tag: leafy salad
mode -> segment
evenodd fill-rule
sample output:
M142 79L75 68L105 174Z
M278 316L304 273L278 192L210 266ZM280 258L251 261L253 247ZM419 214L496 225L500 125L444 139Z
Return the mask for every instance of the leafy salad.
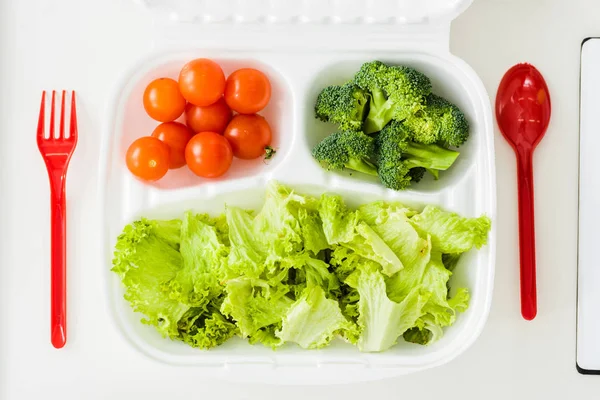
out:
M264 206L257 212L226 205L225 214L216 217L188 212L181 219L165 220L140 219L125 227L116 243L112 270L119 275L125 288L124 296L134 310L145 315L141 322L153 326L165 337L205 350L217 346L236 336L274 348L289 342L308 349L325 347L337 337L357 346L360 351L377 352L389 349L400 339L424 345L438 340L443 334L443 328L454 324L458 313L468 309L469 295L467 288L459 288L449 297L449 280L461 254L486 244L491 222L488 217L467 218L428 205L420 212L396 202L376 201L350 210L339 195L324 194L319 198L302 195L275 181L267 187Z

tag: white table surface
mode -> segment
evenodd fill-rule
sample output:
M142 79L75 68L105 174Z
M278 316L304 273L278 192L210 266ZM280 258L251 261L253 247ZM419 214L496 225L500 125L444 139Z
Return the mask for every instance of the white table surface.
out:
M582 38L600 34L600 1L478 0L452 24L452 51L474 66L492 97L504 71L518 61L532 61L546 76L552 95L553 119L546 137L539 146L535 158L539 316L532 323L522 320L519 311L515 164L512 150L496 131L498 198L498 253L494 299L489 320L480 338L466 353L446 366L412 375L382 381L331 387L280 387L208 381L195 368L176 368L149 361L132 348L110 324L101 281L102 270L100 248L95 242L100 228L96 176L100 129L109 92L121 72L149 50L150 19L128 0L0 0L0 319L0 399L157 399L172 398L271 399L345 399L417 397L423 398L500 399L600 397L600 377L578 375L575 366L579 55ZM41 89L66 87L79 89L80 140L69 172L69 340L67 348L57 352L49 344L48 320L49 276L48 181L34 138Z

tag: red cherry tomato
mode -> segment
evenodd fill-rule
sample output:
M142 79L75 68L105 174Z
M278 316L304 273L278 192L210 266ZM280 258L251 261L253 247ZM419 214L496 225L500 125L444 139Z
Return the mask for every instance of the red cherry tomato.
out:
M221 68L218 64L211 60L203 58L199 58L188 62L182 69L179 76L179 88L181 93L186 100L191 103L198 106L207 106L214 103L223 95L225 86L225 76Z
M222 97L218 101L211 105L203 107L188 103L185 110L186 119L186 123L189 128L196 133L208 131L222 133L225 129L232 117L232 112Z
M177 119L184 111L186 103L179 90L179 85L175 80L168 78L160 78L151 82L146 88L143 97L144 108L149 116L154 119L161 122L168 122Z
M225 88L225 99L230 108L241 114L253 114L258 112L264 108L270 100L271 94L271 88L270 81L264 73L255 69L248 68L245 68L234 71L228 78Z
M193 135L192 133L186 125L176 122L168 122L158 125L152 133L151 136L156 138L167 144L170 150L169 169L176 169L186 165L185 154L185 149L187 144Z
M163 177L167 172L169 168L169 157L170 151L168 146L159 139L152 137L141 137L133 142L128 149L126 156L126 164L131 173L142 180L151 181L155 181Z
M239 114L234 117L228 125L223 135L230 143L235 157L243 159L254 159L264 155L267 147L271 145L272 135L270 127L265 118L259 115L249 115Z
M231 147L228 141L220 134L213 132L202 132L197 134L188 142L185 153L186 162L188 166L196 175L207 178L215 178L221 176L228 170L231 165L233 156Z

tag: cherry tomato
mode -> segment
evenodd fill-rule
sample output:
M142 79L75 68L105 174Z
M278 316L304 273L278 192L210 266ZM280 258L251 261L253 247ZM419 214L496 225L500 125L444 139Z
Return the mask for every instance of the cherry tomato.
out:
M199 58L188 62L182 69L179 76L179 88L181 93L186 100L191 103L198 106L207 106L214 103L223 95L225 86L225 76L221 68L218 64L211 60L203 58Z
M271 94L271 86L269 80L265 74L255 69L248 68L244 68L235 71L228 77L225 88L225 99L230 108L241 114L253 114L258 112L264 108L270 100Z
M185 149L187 144L193 135L189 128L183 124L176 122L168 122L158 125L152 133L151 136L156 138L167 144L170 150L169 169L176 169L186 165L185 154Z
M151 181L155 181L163 177L167 172L169 168L169 155L170 151L168 146L160 140L154 137L141 137L133 142L128 149L126 156L126 164L131 173L142 180Z
M251 115L237 114L231 121L224 132L224 136L230 143L235 157L243 159L254 159L264 155L267 147L271 144L272 136L270 127L265 118L259 115Z
M184 111L186 103L184 98L179 91L179 85L175 80L168 78L160 78L151 82L146 88L143 97L144 108L149 116L154 119L161 122L168 122L177 119Z
M214 132L201 132L192 137L186 147L185 156L188 166L196 175L207 178L215 178L224 174L229 168L232 162L233 156L231 146L227 140L221 135Z
M222 96L218 101L211 105L203 107L198 106L188 103L185 110L186 120L186 125L196 133L201 132L208 131L220 133L224 131L232 117L232 113Z

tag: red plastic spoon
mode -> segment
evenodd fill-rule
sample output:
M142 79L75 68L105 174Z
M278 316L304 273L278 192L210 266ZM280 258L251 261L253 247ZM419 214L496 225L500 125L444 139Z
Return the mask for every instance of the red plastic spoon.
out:
M551 117L551 106L549 93L545 80L536 68L528 64L517 64L507 71L499 85L496 101L496 115L499 127L503 135L513 148L517 157L519 212L520 269L521 301L521 314L527 321L535 318L537 312L535 234L534 225L534 203L533 170L532 162L534 150L546 132Z

